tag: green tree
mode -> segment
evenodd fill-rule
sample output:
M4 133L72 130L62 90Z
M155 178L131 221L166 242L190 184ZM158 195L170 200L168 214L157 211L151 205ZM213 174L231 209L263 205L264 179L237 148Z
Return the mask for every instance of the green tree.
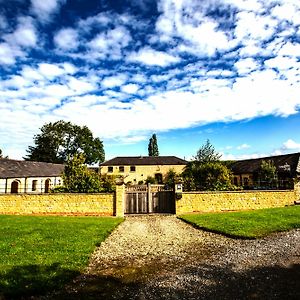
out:
M103 162L105 155L102 141L98 138L93 138L93 135L89 128L85 126L81 127L61 120L54 123L48 123L42 126L40 133L34 136L34 142L35 146L29 146L27 151L28 155L24 158L27 160L48 162L57 163L65 163L76 154L83 153L85 157L85 163L90 164Z
M174 169L169 169L165 176L164 181L165 184L171 187L174 186L175 183L181 181L181 177L180 175L176 173Z
M201 147L197 152L196 156L194 157L196 161L201 162L207 162L220 161L218 160L222 157L221 156L215 149L208 139L207 139L205 144L201 146Z
M101 184L99 175L93 171L90 171L84 163L85 159L84 154L75 154L72 159L69 160L66 165L62 176L63 180L63 188L65 192L79 193L83 193L100 192L101 190Z
M231 190L235 189L235 187L232 183L232 174L225 164L220 161L219 160L221 156L215 149L208 139L206 142L198 151L194 161L189 162L185 168L182 174L184 185L185 190Z
M201 163L195 162L190 162L185 169L183 173L184 187L187 190L208 190L212 191L221 190L231 190L236 189L232 183L232 174L226 166L220 162L205 162Z
M1 149L0 150L0 159L6 158L7 160L8 156L3 156L3 153Z
M151 138L149 139L148 150L148 155L151 156L159 156L159 153L157 141L156 134L153 134Z
M263 185L270 186L277 183L277 171L273 161L271 160L262 160L261 163L260 168L258 172L258 180L260 181L260 185Z

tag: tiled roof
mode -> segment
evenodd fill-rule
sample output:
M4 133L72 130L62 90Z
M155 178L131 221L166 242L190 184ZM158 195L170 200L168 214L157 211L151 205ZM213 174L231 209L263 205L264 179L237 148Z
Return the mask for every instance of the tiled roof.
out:
M290 168L291 175L295 175L299 173L300 173L300 165L299 163L300 153L293 153L291 154L281 155L277 156L273 156L255 159L242 160L233 162L231 166L231 168L234 174L239 174L254 173L258 171L261 165L262 160L269 161L273 161L274 165L275 165L278 172L286 170Z
M31 177L45 177L60 176L64 169L64 165L60 164L55 164L42 162L24 161L15 160L7 159L0 159L0 178Z
M188 162L182 159L174 156L136 156L134 157L116 157L101 164L100 166L113 166L144 165L186 165L187 163Z

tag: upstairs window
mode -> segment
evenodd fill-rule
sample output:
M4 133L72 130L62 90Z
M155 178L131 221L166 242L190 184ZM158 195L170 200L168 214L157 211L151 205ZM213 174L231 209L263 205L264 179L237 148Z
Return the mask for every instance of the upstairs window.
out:
M111 173L113 172L113 167L108 167L108 172Z
M136 167L134 166L130 166L130 172L135 172L136 171Z
M119 166L119 172L124 172L124 166Z

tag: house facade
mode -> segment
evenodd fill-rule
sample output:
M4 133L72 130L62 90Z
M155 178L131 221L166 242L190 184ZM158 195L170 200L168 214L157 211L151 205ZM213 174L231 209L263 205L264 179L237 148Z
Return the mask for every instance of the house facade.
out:
M289 154L252 159L242 160L233 162L230 167L233 173L234 177L234 184L238 186L242 186L246 189L251 189L261 187L285 189L293 188L294 180L300 177L300 153L293 153ZM277 179L272 183L262 182L260 178L260 170L262 161L271 162L276 168L276 173Z
M162 183L165 176L169 170L173 170L177 173L181 173L185 167L188 162L178 157L172 156L136 156L134 157L116 157L103 163L99 167L99 172L101 176L109 176L122 177L125 183L137 184L144 183L148 177L154 177L157 183Z
M64 165L41 162L25 161L6 159L0 159L0 194L15 193L48 193L52 187L53 188L62 184L62 178L61 176L64 169Z

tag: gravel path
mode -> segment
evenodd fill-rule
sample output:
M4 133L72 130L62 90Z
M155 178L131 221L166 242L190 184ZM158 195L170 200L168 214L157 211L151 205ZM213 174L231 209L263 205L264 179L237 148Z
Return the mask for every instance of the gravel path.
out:
M261 240L236 240L219 235L198 230L172 216L157 216L133 216L126 219L94 253L86 273L77 278L66 290L60 298L69 299L237 299L300 299L300 230L295 230L285 233L275 234Z

